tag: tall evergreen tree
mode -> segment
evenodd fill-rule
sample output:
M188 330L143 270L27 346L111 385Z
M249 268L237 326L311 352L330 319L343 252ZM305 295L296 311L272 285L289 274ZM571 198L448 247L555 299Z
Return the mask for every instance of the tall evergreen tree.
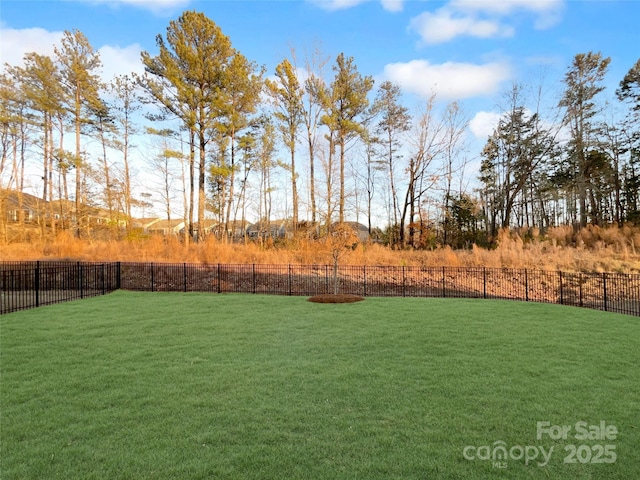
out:
M235 174L238 168L236 161L236 151L241 138L241 132L252 125L251 116L257 109L264 83L262 77L265 69L259 69L255 63L250 61L239 52L235 52L222 76L222 89L219 91L217 101L220 105L221 117L216 123L216 128L220 134L228 139L230 164L228 170L230 174L228 183L229 189L227 196L227 201L225 219L225 232L229 231L230 222L237 219L232 217L232 210L235 199Z
M80 237L82 224L87 221L83 209L84 202L82 188L84 162L82 148L82 127L89 121L87 112L100 103L99 92L102 86L98 72L102 65L99 55L93 48L84 34L78 30L64 31L60 46L54 49L59 66L62 84L66 95L65 99L67 108L73 118L75 134L75 152L73 163L75 170L75 199L76 235Z
M362 77L357 70L353 57L346 57L342 52L337 58L334 67L335 76L330 88L326 104L326 112L322 119L323 123L336 133L336 144L339 148L339 223L343 223L345 219L345 200L346 196L345 183L345 155L348 142L360 134L362 127L359 121L360 117L367 109L369 102L367 96L374 83L373 78L369 76Z
M45 181L43 187L43 200L48 200L47 195L50 185L50 172L52 164L53 135L53 121L55 117L62 109L63 93L61 87L58 68L50 57L28 52L24 59L25 67L19 69L22 87L32 109L40 114L38 124L42 128L43 148L43 177Z
M638 200L640 196L640 58L630 69L621 81L616 93L618 99L628 105L629 111L619 132L624 136L624 151L627 155L627 160L623 167L623 175L625 207L626 214L624 216L626 220L640 223L640 209Z
M616 91L617 98L621 101L628 102L630 109L633 111L636 118L640 117L640 59L634 64L620 82L619 87Z
M299 128L303 121L303 98L304 90L299 82L292 64L285 58L276 68L277 81L266 80L266 87L276 107L274 114L275 118L278 122L284 145L289 151L290 157L289 172L291 177L293 230L297 228L299 217L299 206L295 154Z
M62 113L63 93L58 68L50 57L33 53L27 53L24 58L25 67L17 69L24 94L29 102L32 110L38 112L35 120L42 132L43 172L43 190L42 197L43 201L48 201L49 210L48 215L52 232L55 233L56 227L52 208L53 192L54 146L54 140L53 135L55 118Z
M518 104L518 95L516 90L512 94L512 109L501 118L493 134L488 140L482 153L483 159L481 180L485 183L487 192L493 187L491 209L496 210L489 216L494 219L499 216L502 228L509 228L512 223L514 208L517 200L538 169L543 167L544 162L549 161L556 145L549 132L541 126L541 122L537 114L528 114L524 106ZM493 220L490 235L496 235L496 226Z
M198 222L202 229L204 219L206 164L206 148L213 135L213 130L225 114L221 93L226 88L227 72L235 53L230 40L214 22L201 13L186 10L177 20L171 21L167 29L166 40L159 34L155 39L160 53L155 57L146 52L142 52L141 56L147 75L138 81L141 86L164 111L180 119L189 134L189 171L190 183L188 232L193 236L193 224L195 185L196 146L198 150Z
M381 155L384 160L389 183L388 185L392 203L391 208L392 218L389 219L394 225L398 225L398 217L400 213L395 174L396 165L402 157L399 151L401 145L400 136L411 128L411 118L406 107L400 104L400 100L402 92L398 85L388 80L379 85L373 108L381 117L375 129L379 144L382 148ZM390 243L395 244L398 239L392 238ZM394 228L391 232L397 232Z
M123 156L122 189L123 203L127 229L130 229L132 214L132 203L130 154L133 146L131 142L131 138L136 132L136 128L133 119L134 114L142 108L138 101L137 90L137 86L133 78L127 75L115 76L110 86L111 91L114 96L112 108L114 120L118 128L120 140L117 143L117 148L121 151Z
M579 225L585 228L588 218L588 189L589 153L595 144L594 131L595 127L594 117L598 112L598 107L596 103L596 96L605 89L603 82L611 59L598 53L589 52L576 55L564 78L565 90L559 104L565 111L565 124L569 127L571 134L570 147L568 151L571 157L571 162L575 167L576 177L576 186L579 204Z

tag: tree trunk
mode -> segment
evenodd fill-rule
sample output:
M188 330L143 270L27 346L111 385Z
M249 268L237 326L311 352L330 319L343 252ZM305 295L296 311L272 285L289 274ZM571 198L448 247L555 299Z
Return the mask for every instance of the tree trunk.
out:
M83 213L82 210L82 176L81 153L81 100L79 94L79 85L76 89L75 106L75 170L75 208L76 230L76 235L79 239L81 236L81 231L82 223L81 218Z
M309 160L310 176L310 192L311 214L311 222L315 224L317 217L317 210L315 188L315 153L314 142L312 134L310 129L308 129Z
M199 168L198 191L198 231L197 240L199 241L204 240L206 235L204 229L204 224L206 201L205 189L206 171L206 147L205 132L200 128L199 135Z
M187 227L189 236L193 239L194 233L193 226L195 195L195 132L193 127L190 127L189 132L189 202L188 223Z
M345 220L344 216L345 210L345 161L344 157L345 145L345 139L343 135L341 135L339 140L340 152L340 167L339 179L340 183L339 198L339 223L343 224Z
M298 216L299 215L298 208L298 197L295 164L295 143L292 143L292 146L290 150L291 160L292 193L293 213L293 225L292 227L294 233L297 229L299 219ZM295 142L295 138L291 141Z
M224 232L227 239L229 236L229 226L231 222L231 215L233 200L234 191L235 175L235 133L232 129L230 137L230 146L231 150L230 157L230 168L229 187L225 219L225 225ZM232 230L235 230L234 226L232 224ZM233 237L233 231L232 231L230 236Z

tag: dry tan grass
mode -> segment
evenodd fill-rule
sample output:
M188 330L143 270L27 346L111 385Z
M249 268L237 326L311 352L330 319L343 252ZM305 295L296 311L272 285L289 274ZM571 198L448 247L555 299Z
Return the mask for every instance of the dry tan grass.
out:
M541 236L536 232L519 233L512 231L500 233L496 249L488 250L474 246L471 250L454 250L444 247L429 251L393 250L378 244L358 244L355 248L346 250L339 260L342 265L470 266L502 267L591 272L607 271L633 273L640 273L640 228L626 226L622 228L609 228L589 227L576 233L569 227L558 227ZM11 243L0 246L0 261L65 259L83 261L103 261L248 264L332 264L332 252L324 242L300 239L278 244L269 243L262 245L251 242L244 244L222 242L211 237L203 242L186 246L176 238L155 236L128 240L106 241L79 240L68 233L61 233L54 240Z

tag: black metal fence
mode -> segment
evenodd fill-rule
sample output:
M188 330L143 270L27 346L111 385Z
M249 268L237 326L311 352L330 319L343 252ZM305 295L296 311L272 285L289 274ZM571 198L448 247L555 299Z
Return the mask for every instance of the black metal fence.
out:
M335 292L368 296L437 297L505 299L552 303L577 306L640 316L640 275L616 273L573 273L523 269L471 267L338 266L337 271L330 265L197 264L137 263L20 262L16 263L0 263L0 290L2 294L1 313L42 305L107 293L116 289L143 291L166 291L228 293L253 293L307 296Z
M0 262L0 314L36 307L101 295L111 292L120 288L120 264L115 262L109 263L63 262L37 262Z

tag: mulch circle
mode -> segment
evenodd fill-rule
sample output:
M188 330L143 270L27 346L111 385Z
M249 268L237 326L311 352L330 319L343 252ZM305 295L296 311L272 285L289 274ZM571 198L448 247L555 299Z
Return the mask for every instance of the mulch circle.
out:
M349 294L320 294L308 298L308 301L318 303L352 303L365 300L365 298L361 296Z

